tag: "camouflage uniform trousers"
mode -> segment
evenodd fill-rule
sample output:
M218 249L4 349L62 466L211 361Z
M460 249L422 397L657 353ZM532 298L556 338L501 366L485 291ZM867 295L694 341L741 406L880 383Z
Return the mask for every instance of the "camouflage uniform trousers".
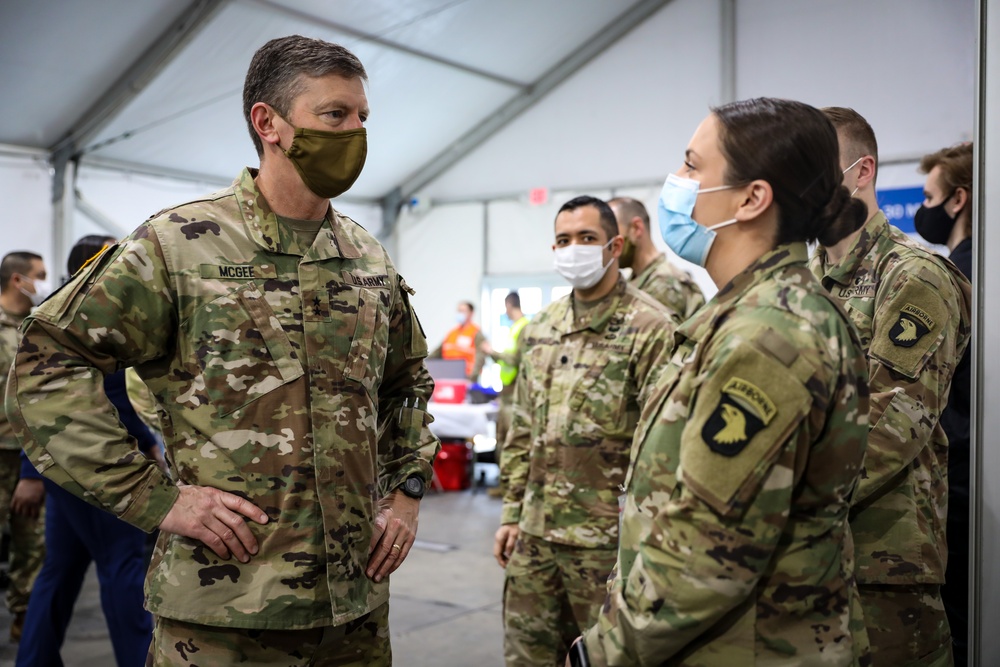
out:
M874 667L952 667L951 633L938 585L891 585L859 584L859 591L871 646Z
M6 599L7 607L12 615L25 612L27 608L31 589L44 561L45 552L44 531L44 506L37 519L11 513L11 503L14 491L19 480L20 468L20 450L0 450L0 526L9 523L10 533L9 560L8 572L10 579Z
M617 548L583 548L554 543L522 532L506 569L503 613L505 636L505 658L507 667L562 667L570 645L582 632L596 623L607 592L607 580L617 560Z
M225 665L300 667L390 667L392 663L388 618L389 604L385 603L366 615L342 625L302 630L265 630L208 626L156 617L152 640L146 662L146 667L211 667Z

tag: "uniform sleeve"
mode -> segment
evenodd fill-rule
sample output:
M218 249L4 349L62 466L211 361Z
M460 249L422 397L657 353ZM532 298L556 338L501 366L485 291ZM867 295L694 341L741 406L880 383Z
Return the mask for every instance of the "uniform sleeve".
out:
M692 397L693 407L680 435L680 462L675 489L661 489L649 460L671 446L654 442L671 431L650 429L640 454L654 456L636 464L624 513L618 572L597 625L583 635L592 665L660 665L709 630L750 597L769 564L783 532L796 483L793 462L803 439L803 422L810 409L811 396L803 381L782 363L749 342L732 340L706 353L707 364L699 372L700 389ZM648 495L663 494L663 502L636 506L632 492L645 484ZM675 421L666 414L679 408L669 399L655 419Z
M137 415L149 429L157 432L162 431L156 409L156 403L151 391L138 374L133 367L125 370L126 391L129 401Z
M38 471L74 494L105 509L147 532L156 528L173 505L179 491L157 466L138 451L135 439L126 431L103 390L103 376L123 367L159 358L172 348L177 319L173 293L160 244L150 226L143 225L123 244L113 247L49 299L26 322L7 390L6 408L21 444Z
M891 286L888 298L879 305L873 319L869 353L871 398L869 443L861 478L854 501L858 503L875 494L892 478L909 465L930 441L945 406L953 374L968 342L967 324L969 315L959 310L966 301L945 270L929 261L922 260L899 265L883 282Z
M486 354L481 350L481 345L487 340L480 330L476 334L474 338L475 355L472 373L469 379L473 381L477 380L480 375L486 359Z
M514 386L514 395L512 405L511 420L506 439L502 446L500 462L501 488L505 489L501 514L501 524L511 524L518 523L520 519L521 509L529 471L529 456L531 445L531 421L533 409L531 394L532 377L526 366L523 341L529 340L530 333L523 330L516 352L518 379Z
M513 368L516 368L519 360L516 350L512 352L503 352L494 350L490 357L496 362L505 364Z
M427 353L426 337L408 298L415 293L400 276L392 298L389 325L389 343L382 384L379 389L379 479L383 495L398 487L411 475L420 475L428 486L432 478L432 464L440 445L439 439L430 432L429 425L433 419L427 411L427 403L433 391L434 383L424 363Z
M0 326L0 379L3 383L3 391L5 392L17 348L16 330L11 327ZM16 448L17 439L5 413L0 410L0 443L5 443L10 448Z

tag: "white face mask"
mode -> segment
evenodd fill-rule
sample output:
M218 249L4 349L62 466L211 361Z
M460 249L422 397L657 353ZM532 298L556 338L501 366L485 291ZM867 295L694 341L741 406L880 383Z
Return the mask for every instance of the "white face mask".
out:
M576 289L588 289L598 283L603 277L614 259L613 257L607 264L603 264L603 250L612 244L613 240L603 246L574 244L556 248L554 252L554 269Z
M21 292L30 299L34 307L39 306L52 292L51 284L46 280L36 279L32 279L25 276L29 280L31 280L34 288L34 293L29 292L22 287Z

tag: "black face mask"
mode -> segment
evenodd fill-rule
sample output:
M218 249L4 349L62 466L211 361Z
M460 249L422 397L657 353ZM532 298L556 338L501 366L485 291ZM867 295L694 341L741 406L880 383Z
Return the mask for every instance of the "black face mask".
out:
M954 194L954 192L937 205L932 207L921 205L914 216L915 229L929 244L943 245L947 243L956 220L947 213L944 206Z

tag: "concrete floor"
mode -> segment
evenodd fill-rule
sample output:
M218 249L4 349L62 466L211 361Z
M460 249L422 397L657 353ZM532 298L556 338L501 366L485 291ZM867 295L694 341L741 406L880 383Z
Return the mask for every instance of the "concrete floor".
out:
M503 665L501 607L503 572L492 557L493 535L498 525L501 502L480 490L428 495L422 502L417 544L400 570L391 577L390 618L394 663L403 667L499 667ZM62 653L66 667L113 667L114 661L100 604L96 575L92 566L78 602ZM14 664L17 646L7 643L10 616L0 604L0 667Z

